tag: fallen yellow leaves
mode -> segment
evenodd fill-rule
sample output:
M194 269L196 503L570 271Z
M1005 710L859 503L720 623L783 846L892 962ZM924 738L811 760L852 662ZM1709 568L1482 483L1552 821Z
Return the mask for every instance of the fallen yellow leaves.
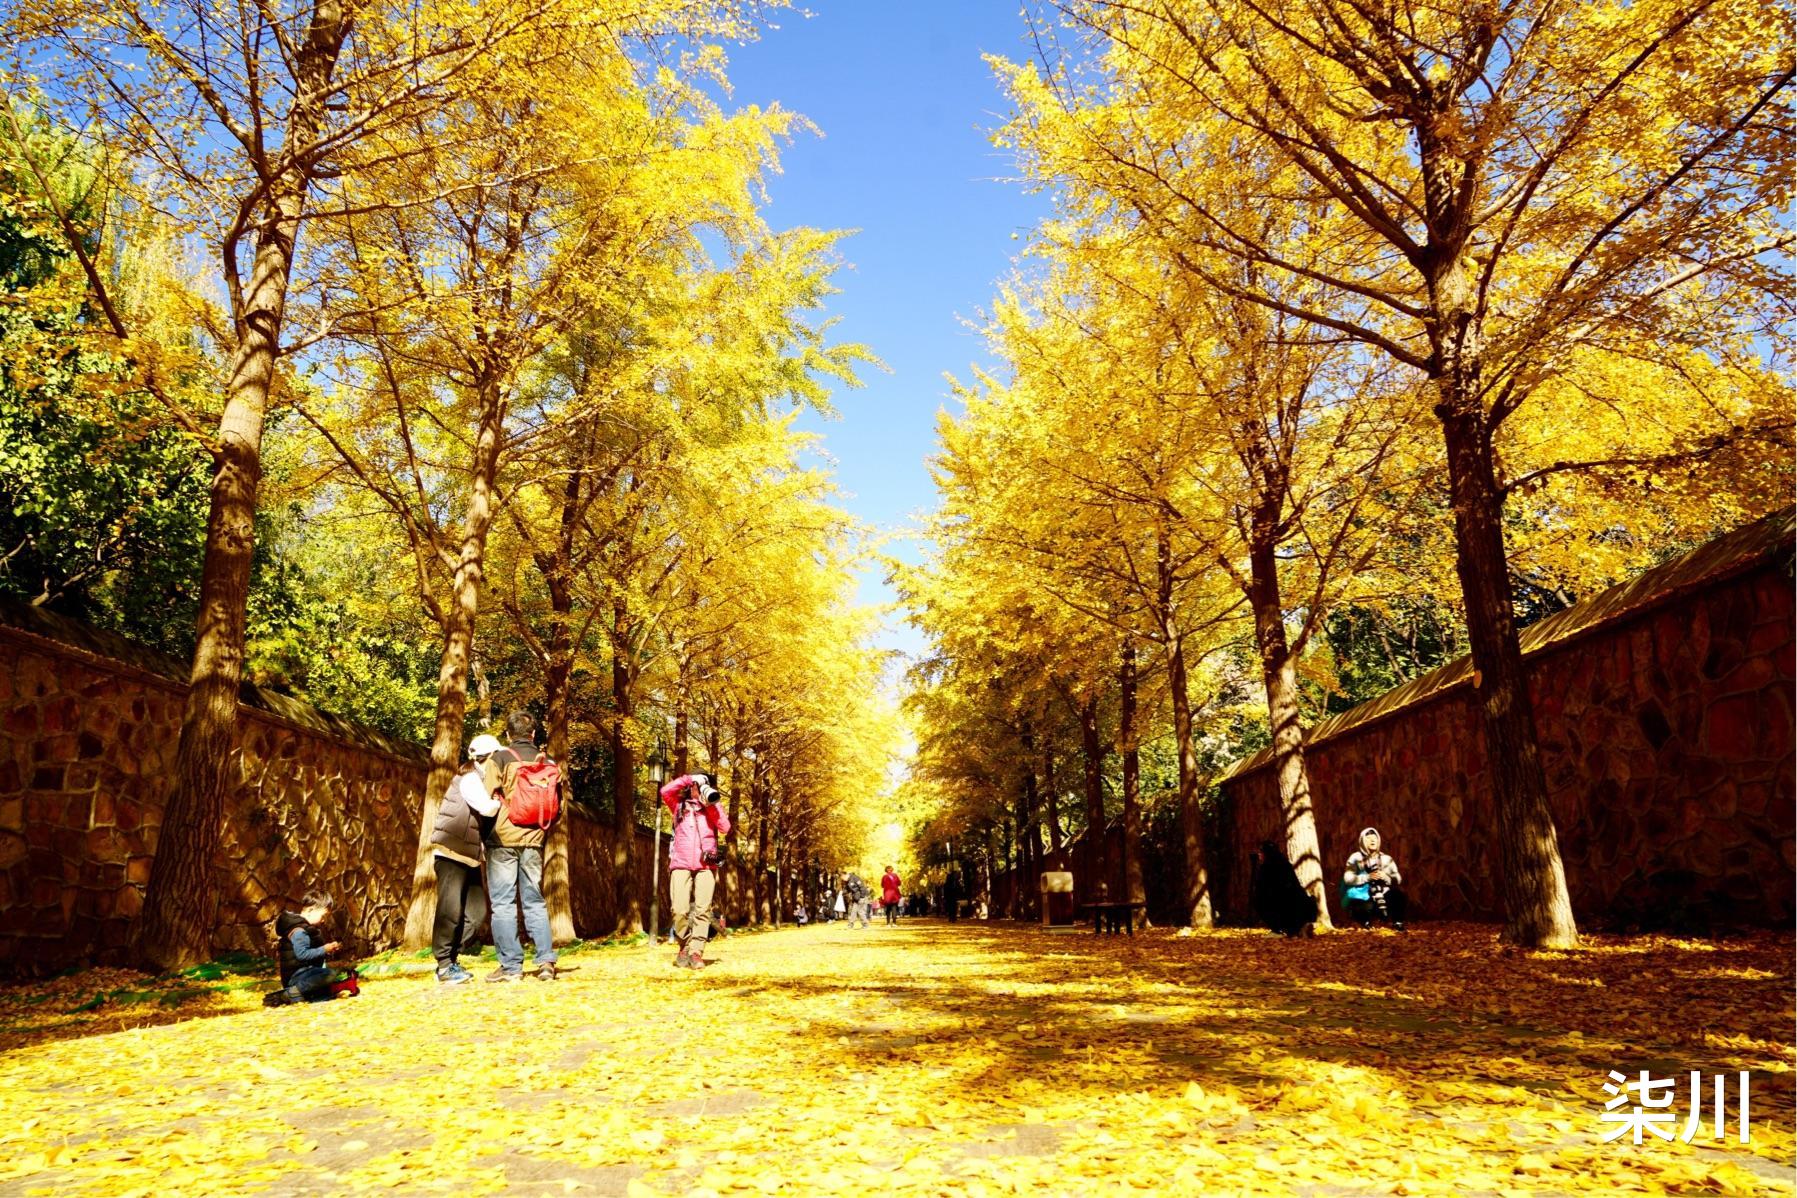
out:
M116 1031L96 1009L93 1035L25 1029L0 1062L0 1103L26 1117L0 1124L0 1190L58 1195L334 1192L728 1195L1294 1194L1791 1193L1791 981L1774 969L1792 946L1772 938L1690 948L1670 941L1542 958L1501 952L1489 928L1425 928L1406 938L1336 936L1295 943L1237 933L1073 942L1027 929L917 924L857 933L824 926L717 942L717 968L696 977L668 969L665 951L577 950L555 985L437 987L424 978L375 981L359 999L273 1011L196 1001L184 1022ZM1753 1069L1753 1144L1602 1144L1599 1117L1606 1070ZM0 1013L27 1006L28 989L0 998ZM1680 982L1697 952L1702 982Z

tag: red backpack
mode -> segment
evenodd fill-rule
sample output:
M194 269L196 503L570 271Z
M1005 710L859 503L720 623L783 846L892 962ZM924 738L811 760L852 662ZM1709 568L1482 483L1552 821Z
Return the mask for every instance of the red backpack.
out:
M515 826L522 828L547 828L559 817L561 772L559 766L540 753L535 762L519 764L513 772L510 784L506 791L507 818Z

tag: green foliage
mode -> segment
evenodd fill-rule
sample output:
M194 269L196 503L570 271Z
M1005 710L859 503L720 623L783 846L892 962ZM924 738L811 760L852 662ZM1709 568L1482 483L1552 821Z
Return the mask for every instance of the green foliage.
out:
M79 270L60 232L47 223L57 207L79 228L94 230L85 250L96 254L105 208L90 150L75 136L56 133L42 117L14 106L31 154L56 194L53 207L5 127L0 136L0 498L0 595L40 603L125 633L164 651L177 651L194 614L198 559L172 549L198 544L207 506L205 458L186 437L158 423L156 406L144 394L119 387L125 372L118 358L95 343L92 317L72 284Z
M344 533L329 514L296 501L259 511L246 636L246 676L260 685L289 694L403 740L427 739L435 705L435 653L410 596L403 593L406 574L392 575L393 561Z

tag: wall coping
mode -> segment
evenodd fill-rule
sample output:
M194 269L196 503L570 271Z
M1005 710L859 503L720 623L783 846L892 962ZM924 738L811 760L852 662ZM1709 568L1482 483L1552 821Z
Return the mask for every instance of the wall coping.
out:
M1699 589L1752 572L1791 552L1797 537L1797 507L1787 506L1524 628L1520 636L1523 657L1532 658L1563 649ZM1326 718L1304 732L1306 749L1383 721L1472 685L1471 654L1444 664L1373 699ZM1217 786L1238 780L1272 765L1272 746L1267 746L1239 761L1216 779Z
M40 650L70 657L115 673L122 673L175 694L187 693L189 669L173 658L123 636L50 611L9 600L0 600L0 636ZM426 747L392 738L376 730L319 709L292 697L245 681L240 690L240 711L293 730L348 743L406 764L429 767L430 755Z

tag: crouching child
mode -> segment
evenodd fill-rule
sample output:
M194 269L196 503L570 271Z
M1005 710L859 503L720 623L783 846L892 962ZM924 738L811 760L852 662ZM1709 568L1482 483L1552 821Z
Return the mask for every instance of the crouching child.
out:
M322 925L331 913L332 901L328 896L315 892L306 896L304 908L297 912L281 912L276 921L282 988L264 996L264 1005L273 1007L292 1003L326 1001L344 995L353 996L359 994L359 975L354 968L341 975L327 967L327 956L341 948L340 942L326 940Z

